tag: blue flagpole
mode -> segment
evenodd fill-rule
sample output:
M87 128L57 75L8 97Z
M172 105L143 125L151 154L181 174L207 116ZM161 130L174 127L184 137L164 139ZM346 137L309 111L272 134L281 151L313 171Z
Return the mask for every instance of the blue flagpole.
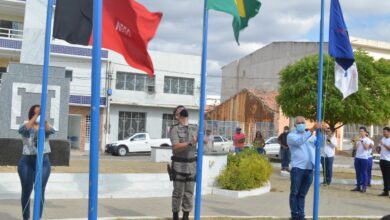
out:
M41 191L42 183L42 174L43 154L45 138L45 117L47 97L48 72L49 63L50 59L50 47L51 33L52 9L53 3L52 5L52 0L48 0L47 9L45 37L44 55L43 74L42 80L41 101L40 121L38 135L38 144L36 164L35 189L34 187L34 203L33 220L40 220L40 213L42 212L41 207L42 189Z
M92 74L91 85L92 83L91 92L92 96L91 101L91 110L90 150L90 160L89 165L90 169L89 174L89 199L88 220L97 220L98 198L98 172L99 148L100 114L100 88L101 66L101 52L102 30L102 0L93 0L93 37L92 60Z
M197 169L196 186L195 207L194 220L200 220L201 201L202 181L202 175L203 153L203 149L204 141L203 143L204 135L204 117L205 107L206 85L206 81L207 49L208 19L207 0L204 0L204 9L203 32L203 44L202 53L201 76L201 89L200 100L199 121L198 140L197 163Z
M319 60L318 84L317 117L317 121L320 122L322 121L322 97L323 91L322 93L323 81L323 45L324 41L323 37L324 21L324 0L321 0L321 8L320 31L320 37ZM322 142L322 138L321 129L317 129L317 136L315 156L315 168L314 191L313 219L316 220L318 219L319 203L319 199L320 177L320 146Z

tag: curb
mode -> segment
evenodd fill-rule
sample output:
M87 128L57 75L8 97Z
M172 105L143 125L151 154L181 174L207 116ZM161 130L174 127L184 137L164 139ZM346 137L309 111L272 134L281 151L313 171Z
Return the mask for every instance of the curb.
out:
M356 179L341 179L333 178L332 181L333 184L351 185L355 185L356 183ZM371 185L383 185L383 180L371 180ZM280 176L285 177L290 177L290 174L288 172L282 171L281 173L280 171ZM323 181L323 177L320 177L320 181Z
M216 218L221 219L219 218L240 219L288 219L291 217L289 216L201 216L201 218L206 218L211 219ZM120 217L108 217L98 218L98 220L118 220L116 219L131 220L152 219L166 219L171 217L144 216L130 216L126 217L122 216ZM328 219L328 218L335 219L380 219L384 216L319 216L319 219L325 218ZM89 218L67 218L65 219L50 219L53 220L86 220ZM312 219L312 216L305 216L309 219Z

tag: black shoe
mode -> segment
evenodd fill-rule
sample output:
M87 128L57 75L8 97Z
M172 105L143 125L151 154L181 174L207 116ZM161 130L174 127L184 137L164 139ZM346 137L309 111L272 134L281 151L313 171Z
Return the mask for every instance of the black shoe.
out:
M182 220L189 220L189 212L183 212L183 216Z
M371 187L371 184L366 185L369 187Z
M177 212L173 212L173 220L179 220L179 213Z
M389 192L382 192L382 193L377 196L389 196Z
M359 192L364 193L366 192L366 189L363 189Z
M351 190L349 191L357 191L355 192L361 191L360 188L357 187Z

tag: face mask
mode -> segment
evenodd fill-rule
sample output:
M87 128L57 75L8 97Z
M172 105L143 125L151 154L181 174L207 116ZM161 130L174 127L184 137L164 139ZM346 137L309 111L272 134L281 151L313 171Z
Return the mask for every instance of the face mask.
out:
M284 130L285 133L288 133L290 131L288 130Z
M183 117L188 117L188 115L189 115L187 110L186 109L182 109L184 110L180 111L180 116Z
M299 132L304 132L306 128L306 125L304 124L297 124L296 126L296 130Z
M35 121L36 124L39 124L40 122L40 116L38 116Z

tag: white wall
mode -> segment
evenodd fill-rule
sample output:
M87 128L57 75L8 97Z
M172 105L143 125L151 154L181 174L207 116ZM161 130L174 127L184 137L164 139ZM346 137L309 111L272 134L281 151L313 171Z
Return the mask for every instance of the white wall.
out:
M66 56L56 56L51 56L50 66L55 66L64 67L68 70L72 70L73 72L72 80L70 83L70 95L76 95L91 96L91 58L82 58ZM105 96L106 66L106 62L102 60L101 69L101 81L100 85L101 89L101 97Z
M111 105L110 110L110 117L111 127L109 139L109 142L113 142L118 140L118 129L119 111L136 112L146 112L146 130L152 138L161 138L162 128L162 118L163 114L172 114L173 108L167 108L145 107L140 106L120 105ZM198 110L189 110L189 119L190 123L194 124L198 124L199 112Z
M116 81L116 72L120 71L136 73L142 73L142 72L133 68L129 67L121 56L114 52L109 52L109 59L112 63L113 80L111 86L113 90L113 94L111 97L112 103L121 104L163 107L167 107L171 108L178 105L184 105L188 108L199 108L200 82L200 68L201 60L199 56L186 55L157 52L150 52L153 62L155 70L155 93L149 94L143 91L135 91L117 90L115 89ZM189 78L194 78L194 95L188 95L168 94L164 93L164 76L169 76Z

